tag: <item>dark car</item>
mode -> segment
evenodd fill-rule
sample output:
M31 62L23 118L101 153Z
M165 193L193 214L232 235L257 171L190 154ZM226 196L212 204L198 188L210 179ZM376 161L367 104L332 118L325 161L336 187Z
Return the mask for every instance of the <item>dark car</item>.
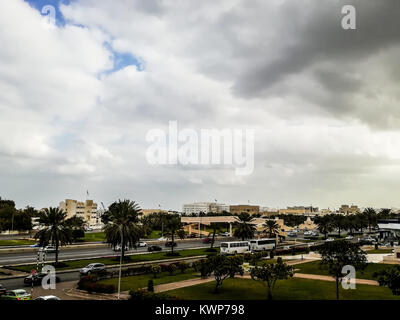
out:
M197 234L193 233L188 235L187 234L187 238L196 238L199 236Z
M25 277L24 281L25 285L32 285L32 283L33 281L33 285L39 285L41 284L44 277L48 275L45 273L36 273L36 274ZM59 277L56 276L56 283L58 283L61 281Z
M205 238L201 241L205 244L209 244L214 240L212 238L208 237L206 238Z
M7 294L7 289L5 287L4 288L2 284L0 284L0 299L1 297L1 296L5 294L6 292Z
M177 245L177 243L172 241L169 241L165 243L165 247L176 247Z
M160 251L163 249L159 246L155 245L150 245L152 246L148 246L148 251L151 252L156 251Z

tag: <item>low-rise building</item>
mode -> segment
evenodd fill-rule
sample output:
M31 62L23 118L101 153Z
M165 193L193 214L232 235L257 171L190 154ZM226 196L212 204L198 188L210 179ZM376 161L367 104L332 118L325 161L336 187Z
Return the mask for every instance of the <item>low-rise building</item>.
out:
M295 206L291 207L287 207L286 209L279 209L279 213L282 214L286 214L303 215L314 214L318 212L318 207L308 206Z
M229 212L234 215L237 215L244 212L248 213L251 215L260 213L260 207L255 205L231 205L229 208Z
M197 203L185 204L183 206L183 213L186 215L198 214L202 213L206 214L210 212L215 213L221 213L225 211L229 212L229 207L228 205L215 202L195 202Z
M350 214L356 214L361 212L357 205L350 205L352 206L346 205L342 205L339 209L339 213L347 215Z

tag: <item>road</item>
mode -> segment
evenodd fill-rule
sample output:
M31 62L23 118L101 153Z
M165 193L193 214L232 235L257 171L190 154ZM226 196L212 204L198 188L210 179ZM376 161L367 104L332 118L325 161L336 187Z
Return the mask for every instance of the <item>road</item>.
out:
M120 254L114 251L108 247L101 247L99 248L83 248L81 249L77 248L73 249L65 248L61 248L59 255L59 260L76 259L88 259L92 258L110 256L115 256ZM37 256L36 252L5 253L2 253L0 249L0 265L5 266L14 264L31 263L36 263ZM189 240L191 241L178 242L177 249L184 249L204 247L208 247L210 245L203 244L201 240ZM147 252L147 248L145 247L143 248L133 249L128 251L127 253L140 253ZM47 254L47 261L52 261L55 255L53 254ZM216 240L214 245L218 246L223 240ZM169 248L166 248L161 245L163 247L163 251L169 250Z

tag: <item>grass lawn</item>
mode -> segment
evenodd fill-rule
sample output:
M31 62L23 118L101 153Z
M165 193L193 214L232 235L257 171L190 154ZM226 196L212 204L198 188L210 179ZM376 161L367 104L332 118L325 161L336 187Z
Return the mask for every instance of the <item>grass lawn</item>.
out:
M105 241L105 233L103 232L97 232L93 233L85 233L84 241L87 242L100 242Z
M176 282L190 279L199 277L194 271L193 269L189 269L182 273L178 270L172 275L166 272L159 274L156 279L152 274L138 275L139 276L121 277L121 291L136 290L142 288L146 288L148 284L148 280L152 279L155 286L161 284ZM109 279L98 281L98 283L105 284L113 284L117 289L118 283L118 278L112 278L114 279Z
M149 235L144 238L147 239L157 239L161 237L162 235L162 231L160 230L152 230L152 231Z
M323 275L329 275L329 274L325 266L320 266L320 261L313 261L311 262L307 262L302 264L298 264L293 266L295 269L299 269L298 273L312 274ZM372 275L373 273L391 267L387 264L375 263L369 263L366 268L362 271L356 271L356 278L364 279L375 280Z
M29 240L22 239L18 240L0 240L0 246L10 246L27 245L32 245L36 243L38 241L33 240Z
M167 256L164 254L168 251L165 251L154 253L135 255L130 255L130 261L125 261L125 263L140 262L148 261L169 259L185 257L196 256L201 255L205 255L210 254L204 250L206 249L193 249L189 250L183 250L179 251L180 256L174 257ZM112 265L119 264L119 258L118 260L114 257L107 258L101 258L89 259L70 261L65 262L66 266L59 268L55 268L58 270L64 270L80 268L86 266L91 263L102 263L106 265ZM33 269L36 269L36 264L31 264L31 265L8 267L10 269L22 271L29 272Z
M214 292L215 283L211 282L189 287L168 291L167 293L186 300L262 300L267 299L267 290L265 286L258 282L248 279L226 279L220 289L220 293L216 294ZM282 280L278 281L272 294L274 300L336 300L336 294L335 283L326 281L302 279L293 278L289 280ZM343 290L340 285L339 293L340 299L347 300L400 300L400 296L393 296L391 291L387 288L367 285L357 285L356 290Z

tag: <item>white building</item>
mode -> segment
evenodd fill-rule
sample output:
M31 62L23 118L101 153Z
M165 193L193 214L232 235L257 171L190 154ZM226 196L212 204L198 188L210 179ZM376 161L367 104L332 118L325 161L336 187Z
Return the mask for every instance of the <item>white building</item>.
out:
M225 211L229 212L229 205L217 203L218 202L196 202L198 203L184 204L183 207L183 213L186 215L198 214L202 212L206 214L210 212L217 213L221 213Z

